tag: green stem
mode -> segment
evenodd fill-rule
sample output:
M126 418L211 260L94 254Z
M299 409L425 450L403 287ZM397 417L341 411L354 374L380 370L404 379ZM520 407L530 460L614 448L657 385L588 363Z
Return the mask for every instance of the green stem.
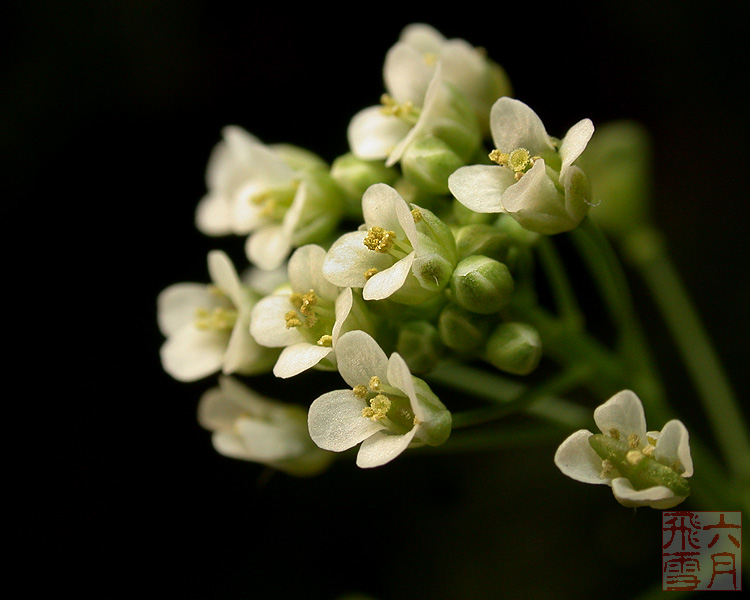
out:
M645 402L647 411L657 420L664 422L670 417L671 412L666 402L666 394L663 386L657 375L653 357L644 332L633 303L630 287L622 266L608 240L588 217L570 234L581 256L589 267L617 330L618 338L618 351L625 361L628 378L627 386L633 389Z
M556 246L549 238L542 237L536 247L540 261L551 284L560 317L565 321L570 324L571 328L578 328L582 327L584 320L572 285Z
M700 397L703 407L731 473L750 485L750 441L743 416L720 361L694 306L678 275L658 233L652 230L645 230L638 235L642 243L639 253L632 252L629 256L648 286L672 334ZM649 251L642 250L647 243Z
M453 415L453 429L472 426L494 420L513 413L523 412L544 419L553 424L567 428L579 428L589 426L591 421L590 410L554 396L575 387L590 374L590 369L582 365L569 368L544 383L532 386L527 386L504 377L462 363L446 362L428 376L428 380L494 403L489 406Z

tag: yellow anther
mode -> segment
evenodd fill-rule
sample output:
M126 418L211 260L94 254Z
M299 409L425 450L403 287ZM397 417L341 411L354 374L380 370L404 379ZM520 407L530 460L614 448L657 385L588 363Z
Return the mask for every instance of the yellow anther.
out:
M286 328L288 329L294 327L298 327L303 324L298 315L296 311L290 311L285 314Z
M363 408L361 415L364 417L369 418L374 421L383 419L387 417L387 413L391 406L391 402L389 398L383 394L379 394L370 400L370 406Z
M315 292L311 289L300 297L300 305L299 309L301 313L307 316L312 316L312 307L317 304L318 298Z
M643 454L647 456L651 456L654 452L656 447L652 445L648 445L642 449Z
M416 208L411 211L411 213L415 223L418 223L423 220L423 216L419 208Z
M615 470L614 466L609 459L602 460L602 470L600 474L600 478L605 479L609 479Z
M381 386L381 382L378 376L372 376L370 379L369 383L369 387L372 391L376 392L380 391Z
M647 435L647 441L651 446L655 446L657 441L656 439L652 437Z
M226 297L226 295L224 291L219 287L215 285L208 285L207 288L208 293L213 296L220 297Z
M609 436L615 440L619 440L620 438L620 431L614 428L611 428L609 432Z
M296 308L300 308L302 304L302 295L294 292L289 295L289 299L292 305Z
M194 323L196 328L203 330L220 331L227 331L233 328L237 320L237 311L231 308L217 307L210 311L202 308L196 310L196 319Z
M332 345L332 336L330 335L323 335L318 339L317 344L317 345L325 347L331 347Z
M367 397L368 393L367 387L361 384L357 384L353 389L353 392L356 397L359 398L363 399Z
M379 271L378 270L377 268L369 268L371 269L366 270L364 274L365 279L368 280Z
M645 459L645 455L639 450L631 450L626 453L625 459L632 465L636 465Z
M628 444L629 448L634 449L638 448L640 444L640 439L638 435L634 433L631 433L628 437Z
M489 159L501 166L507 166L516 173L516 179L520 179L521 176L533 166L535 160L541 157L536 156L531 156L530 152L524 148L517 148L508 153L502 152L496 149L489 153Z
M370 250L382 253L387 253L393 245L394 241L396 238L395 232L386 230L379 226L375 226L370 228L366 236L363 241L364 245Z

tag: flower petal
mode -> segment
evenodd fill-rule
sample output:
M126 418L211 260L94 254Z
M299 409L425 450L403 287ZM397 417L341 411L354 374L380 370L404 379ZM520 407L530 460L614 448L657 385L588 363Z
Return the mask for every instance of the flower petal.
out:
M505 211L512 214L518 212L521 216L534 214L537 218L543 215L548 215L552 217L565 216L562 198L554 183L547 173L544 160L539 159L535 161L531 169L516 183L508 187L501 197L501 202Z
M210 192L203 197L199 202L196 208L195 219L195 224L198 230L207 235L214 236L222 236L230 234L233 230L232 221L232 212L230 199L226 196L214 192Z
M339 288L323 277L322 270L323 264L326 257L326 251L320 246L309 244L296 249L288 261L288 273L289 281L293 290L298 293L305 293L312 288L318 296L331 300L335 299L339 293Z
M690 451L688 430L680 420L669 420L662 429L659 435L656 444L656 448L653 457L659 462L668 466L671 466L676 463L682 466L684 470L681 474L685 477L689 477L693 475L693 464Z
M326 256L322 269L323 276L330 282L339 287L352 287L363 288L367 281L365 273L368 269L375 268L380 271L386 269L392 265L394 260L390 255L369 250L362 242L367 235L367 231L356 231L343 234L333 243Z
M366 406L365 400L356 397L351 390L335 390L322 395L311 404L308 415L308 425L310 435L316 445L323 449L338 452L346 450L354 446L383 428L383 425L362 416L362 411Z
M612 430L617 430L622 437L626 438L632 434L636 434L641 442L646 442L646 422L642 404L637 395L629 390L623 390L615 395L594 411L594 420L599 428L605 435L609 435Z
M383 465L391 461L404 451L412 441L416 432L416 428L414 428L404 434L394 434L383 431L378 431L364 440L357 455L356 464L361 468L371 468Z
M399 103L412 102L416 107L421 107L424 101L425 95L434 71L426 62L423 54L410 44L399 42L388 51L384 62L383 75L385 86L391 96Z
M220 250L214 250L209 252L208 257L208 270L212 281L222 292L228 296L234 306L238 308L243 304L244 297L242 291L242 285L236 270L231 260L225 252Z
M221 367L227 344L227 334L220 332L199 330L192 325L187 325L169 337L159 350L163 367L168 374L180 381L189 382L201 379L218 371Z
M554 151L554 147L540 118L531 108L521 101L507 97L502 97L496 101L491 110L490 119L493 140L496 148L503 152L508 153L517 148L525 148L533 155Z
M253 460L264 462L283 460L297 456L304 452L305 448L303 434L304 430L300 431L292 426L281 426L241 417L236 424L237 430L247 451L248 456Z
M316 365L324 358L333 351L333 347L326 347L306 342L300 342L283 349L273 369L274 376L281 378L288 378L296 375Z
M200 308L210 309L216 305L216 297L205 284L193 283L177 283L166 288L157 296L157 319L160 330L164 336L170 336L196 320L196 310Z
M501 202L501 196L510 186L516 183L512 171L503 167L490 165L471 165L461 167L449 176L448 185L451 192L459 202L471 210L481 213L495 213L504 212L503 206Z
M387 115L383 113L380 106L373 106L362 110L355 115L350 122L347 133L349 146L355 155L364 160L380 160L385 159L408 133L411 128L409 124L395 116Z
M389 297L402 287L411 271L412 265L417 253L413 252L405 257L397 261L390 267L375 274L367 280L363 288L363 298L366 300L380 300Z
M570 165L583 153L594 132L594 127L593 122L589 119L584 119L571 127L562 141L559 152L562 160L561 175L565 172Z
M412 376L408 366L402 357L396 353L392 353L388 361L387 376L387 380L390 386L398 389L406 395L409 399L414 416L420 421L424 421L425 417L421 406L417 399L416 393Z
M249 236L246 245L246 253L250 261L251 261L259 267L266 270L272 270L280 266L287 258L291 249L291 239L284 231L281 225L277 224L270 224L265 226Z
M376 376L387 383L388 365L388 359L384 352L375 340L368 334L360 330L356 330L346 333L339 338L336 349L338 368L340 374L347 384L353 387L357 385L368 385L371 377Z
M283 347L305 341L304 336L294 327L286 327L285 315L294 308L287 295L281 294L263 297L253 308L251 314L250 331L253 337L259 344L269 347Z
M624 506L629 507L649 506L656 509L666 509L677 505L682 502L685 498L676 496L673 491L664 486L656 486L637 491L632 486L631 482L623 476L612 480L612 488L614 495L618 502Z
M396 189L384 183L377 183L370 186L365 192L362 199L362 210L366 227L379 226L387 230L392 230L399 236L403 231L399 218L399 207L410 213L408 206Z
M589 443L592 433L587 430L579 430L571 435L560 445L555 454L554 461L558 468L567 476L575 480L592 484L610 484L609 480L601 477L602 467L602 459L598 456Z

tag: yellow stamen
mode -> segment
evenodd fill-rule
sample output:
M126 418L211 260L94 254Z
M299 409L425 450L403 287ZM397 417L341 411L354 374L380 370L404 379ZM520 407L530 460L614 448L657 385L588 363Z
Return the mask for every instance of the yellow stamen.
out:
M298 315L295 311L290 311L285 314L286 328L288 329L294 327L298 327L303 324Z
M639 450L631 450L627 452L625 459L632 465L636 465L645 459L645 455Z
M366 280L368 280L379 271L378 270L377 268L371 268L366 271L365 270L364 276Z
M356 385L353 389L353 392L356 397L359 398L363 399L367 397L368 393L367 387L361 384L358 384L360 385Z
M618 429L612 428L609 432L609 436L615 440L619 440L620 438L620 433Z
M416 208L411 211L411 213L415 223L418 223L423 220L423 216L421 212L418 208Z
M629 448L636 449L640 444L640 439L638 435L634 433L633 433L628 436L628 442Z
M330 335L324 335L319 338L316 345L327 347L331 347L332 345L332 336Z
M196 328L203 330L220 331L227 331L233 328L237 320L237 310L230 308L216 307L211 311L201 308L196 311L196 317L195 324Z
M370 228L367 235L363 241L364 245L370 250L382 253L387 253L393 245L396 235L394 231L387 231L381 227L375 226Z
M376 392L380 391L381 385L381 383L380 379L376 376L372 376L370 379L369 383L369 387L372 391Z
M363 408L361 415L364 417L369 418L374 421L383 419L387 417L387 413L391 406L391 402L389 398L383 394L379 394L370 400L370 406Z
M314 291L315 290L310 289L307 293L301 295L301 303L299 309L302 314L308 316L312 316L312 307L317 304L318 298Z

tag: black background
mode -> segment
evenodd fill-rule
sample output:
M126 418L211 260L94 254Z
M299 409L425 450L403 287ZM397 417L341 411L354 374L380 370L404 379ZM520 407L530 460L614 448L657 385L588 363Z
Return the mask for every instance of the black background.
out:
M550 463L555 446L452 457L404 457L385 468L364 472L345 462L315 480L300 481L217 455L194 418L198 398L213 380L187 385L172 381L159 367L155 295L172 282L206 280L205 253L218 245L241 257L238 241L205 239L193 227L194 207L203 193L205 162L224 124L239 124L267 142L292 142L332 159L346 151L345 129L353 113L379 99L383 56L406 24L420 20L484 48L509 72L517 96L538 111L550 133L560 135L584 116L598 123L625 117L641 120L653 134L655 153L655 216L741 398L747 398L747 232L748 101L744 3L642 2L576 2L543 7L535 3L463 3L443 9L353 4L340 10L304 5L163 0L112 2L11 2L4 7L1 106L8 321L12 356L7 374L9 494L20 503L8 524L22 535L16 559L33 570L25 580L29 598L46 586L88 598L163 594L169 597L334 599L348 590L368 592L383 600L414 598L628 597L659 579L659 511L622 509L605 490L566 480ZM656 317L650 327L674 402L685 409L689 426L695 398ZM652 314L647 294L635 289L645 315Z

